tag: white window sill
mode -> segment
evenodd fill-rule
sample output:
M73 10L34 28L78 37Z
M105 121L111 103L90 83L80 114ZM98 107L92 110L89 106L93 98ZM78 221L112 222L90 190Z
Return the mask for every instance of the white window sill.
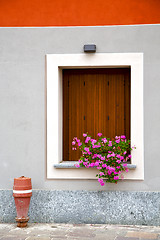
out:
M75 168L79 169L74 165L78 164L78 161L63 161L63 162L56 164L52 165L55 166L53 167L57 169L61 169L68 168L66 169L71 168ZM128 169L133 170L137 169L136 168L136 165L132 164L127 164ZM82 168L84 167L79 167Z

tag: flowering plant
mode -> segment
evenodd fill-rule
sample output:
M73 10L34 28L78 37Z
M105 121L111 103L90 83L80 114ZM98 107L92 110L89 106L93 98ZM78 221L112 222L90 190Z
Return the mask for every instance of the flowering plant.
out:
M82 154L79 160L79 164L76 164L76 167L94 168L96 167L99 171L99 173L95 176L99 178L98 179L99 183L103 186L104 184L104 180L107 182L113 183L117 183L119 179L123 179L123 172L128 172L127 164L126 163L131 157L130 151L135 147L131 148L130 145L130 140L127 140L125 136L123 135L114 137L116 138L112 140L108 138L102 136L102 133L98 133L98 139L92 139L90 135L87 134L89 133L84 133L83 136L85 138L84 142L82 142L76 137L73 138L72 145L73 146L72 150L76 150L78 148L81 150Z

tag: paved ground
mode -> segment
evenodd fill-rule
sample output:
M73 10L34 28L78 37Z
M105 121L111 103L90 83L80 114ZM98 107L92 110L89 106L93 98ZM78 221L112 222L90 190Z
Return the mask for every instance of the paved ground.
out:
M42 224L34 223L32 224L28 224L28 227L22 229L17 227L16 224L0 224L0 240L63 240L69 239L72 240L86 240L90 239L97 240L150 240L160 239L160 227L135 226L108 225L88 224L81 225L73 224Z

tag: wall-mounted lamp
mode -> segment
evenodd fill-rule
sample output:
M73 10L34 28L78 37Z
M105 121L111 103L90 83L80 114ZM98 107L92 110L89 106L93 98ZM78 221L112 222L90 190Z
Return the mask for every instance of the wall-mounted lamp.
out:
M88 44L84 45L84 52L89 53L95 53L96 51L96 45L92 44Z

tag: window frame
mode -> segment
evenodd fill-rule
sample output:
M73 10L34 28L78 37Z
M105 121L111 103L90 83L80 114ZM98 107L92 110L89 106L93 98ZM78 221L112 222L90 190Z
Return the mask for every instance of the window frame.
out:
M47 179L96 179L95 175L97 171L96 169L77 169L65 168L58 169L53 166L63 161L62 160L62 151L63 147L62 145L63 141L62 136L63 111L62 106L63 101L62 80L62 69L83 68L109 68L114 67L118 68L129 67L131 68L131 144L136 146L136 150L133 151L132 155L131 164L136 165L136 169L125 174L125 179L144 180L144 138L143 129L144 128L143 117L143 53L97 53L93 54L46 54L46 68L47 90Z

